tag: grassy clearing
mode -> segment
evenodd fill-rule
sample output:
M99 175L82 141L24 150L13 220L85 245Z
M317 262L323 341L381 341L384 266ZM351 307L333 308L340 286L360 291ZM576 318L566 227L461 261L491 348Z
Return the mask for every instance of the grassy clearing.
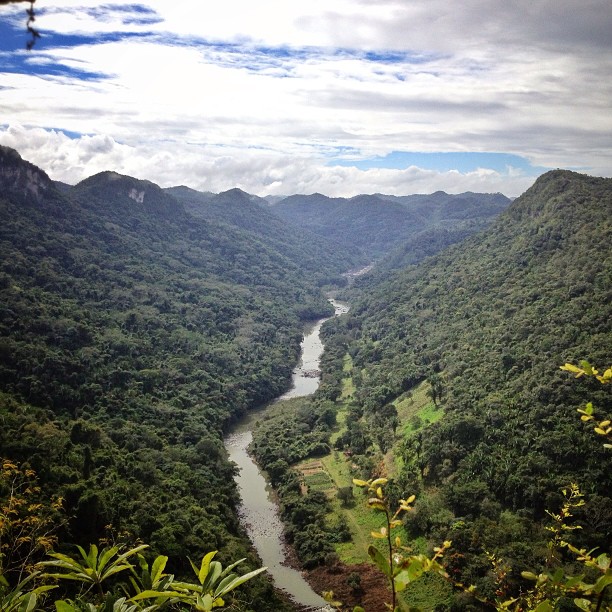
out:
M352 358L348 354L344 357L343 364L343 372L344 376L342 382L342 389L340 399L345 400L351 398L353 395L355 390L352 377L350 376L353 366L352 362Z
M380 540L374 540L371 536L371 531L378 531L384 523L383 515L368 508L363 490L352 486L353 473L351 467L352 461L350 457L334 449L329 455L313 460L303 462L296 467L303 475L305 485L314 490L324 491L331 502L332 510L328 518L330 524L336 524L340 515L345 518L353 538L351 542L336 545L336 552L344 563L351 565L370 561L367 551L369 546L373 544L382 548L385 544ZM399 397L395 402L401 424L394 448L398 449L405 437L422 427L441 418L443 411L435 406L428 394L429 384L424 382L412 391ZM352 359L348 355L344 357L343 369L344 375L341 397L339 398L335 429L330 438L332 446L346 429L347 405L354 393L354 385L351 377ZM401 461L392 450L383 458L390 478L402 468ZM349 486L353 487L354 503L350 508L343 507L337 497L338 488ZM409 600L427 601L429 586L423 586L421 591L410 594ZM426 552L427 547L426 542L418 540L410 543L415 553Z
M398 412L398 416L402 425L401 433L405 436L419 429L424 425L438 421L443 416L443 409L436 406L429 395L430 386L428 382L423 382L410 392L397 399L394 403Z

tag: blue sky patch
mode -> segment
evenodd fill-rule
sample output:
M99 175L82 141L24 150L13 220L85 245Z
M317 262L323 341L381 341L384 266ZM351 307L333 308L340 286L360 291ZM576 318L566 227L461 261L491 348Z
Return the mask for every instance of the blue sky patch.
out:
M536 176L550 169L548 168L534 166L525 158L517 155L501 153L481 152L451 152L429 153L395 151L385 156L359 160L335 160L327 165L354 167L363 170L372 168L403 169L414 166L424 169L445 172L455 170L464 173L472 172L480 168L490 169L505 175L509 168L520 171L523 175Z

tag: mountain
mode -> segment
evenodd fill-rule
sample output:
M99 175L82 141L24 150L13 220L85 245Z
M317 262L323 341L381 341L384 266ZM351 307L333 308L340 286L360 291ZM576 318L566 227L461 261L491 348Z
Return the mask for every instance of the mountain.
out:
M176 572L188 568L186 557L222 547L225 560L247 556L255 564L236 516L237 494L222 442L222 431L241 414L280 394L288 385L299 347L304 319L329 313L330 307L320 288L301 267L303 258L317 266L319 281L337 278L354 263L311 248L278 250L256 231L191 215L182 203L155 184L110 172L99 173L70 188L56 186L43 171L4 147L0 151L0 372L0 445L3 457L25 463L36 471L44 492L63 495L67 521L62 536L64 542L87 544L104 536L106 524L149 542L154 550L169 555ZM284 240L305 246L299 235L284 227ZM266 601L273 596L270 585L262 579L257 587ZM250 212L243 209L245 223Z
M442 192L424 196L418 195L409 196L361 195L350 198L329 198L321 194L291 196L271 204L271 209L282 218L298 226L306 228L340 244L365 251L370 260L380 259L396 249L404 249L385 265L389 267L401 267L423 259L419 246L428 240L425 233L429 236L435 235L435 239L430 243L443 248L487 226L493 218L508 206L510 200L501 194L482 194L466 193L458 195L450 195Z
M177 204L177 200L169 195L161 188L150 181L140 180L114 172L108 171L97 174L78 183L69 193L85 202L90 198L104 200L107 211L113 209L123 216L137 215L144 212L171 219L175 219L183 214L183 207Z
M309 274L310 278L321 285L331 282L341 282L340 278L325 278L319 265L322 258L336 268L344 266L350 261L353 268L367 263L367 256L357 249L338 244L318 234L286 221L274 214L265 200L238 189L233 189L219 194L203 193L184 187L176 187L165 190L179 201L190 214L201 219L228 225L250 233L266 244L272 246L281 253L295 261L299 260L301 268Z
M395 408L409 410L412 396L425 382L436 402L437 422L428 424L432 416L415 414L413 421L401 423L401 436L394 447L400 470L396 478L398 490L418 494L414 514L406 520L411 536L453 541L453 555L448 561L449 570L464 583L485 583L488 564L484 551L495 554L517 569L512 579L515 588L522 567L538 567L547 536L539 526L549 509L555 513L564 501L560 490L575 482L587 496L587 509L578 512L583 529L572 536L576 545L607 550L612 543L612 474L609 457L596 433L582 424L575 410L592 400L600 419L612 413L610 390L595 382L574 379L559 369L562 364L586 359L603 369L610 366L612 335L612 179L593 178L564 170L546 173L495 220L489 228L416 265L378 279L372 277L359 280L349 316L329 324L326 345L344 347L353 361L354 408L350 416L362 426L352 425L341 440L355 465L368 465L366 458L374 453L377 434ZM370 431L370 444L363 448L363 431ZM371 478L367 471L357 477Z

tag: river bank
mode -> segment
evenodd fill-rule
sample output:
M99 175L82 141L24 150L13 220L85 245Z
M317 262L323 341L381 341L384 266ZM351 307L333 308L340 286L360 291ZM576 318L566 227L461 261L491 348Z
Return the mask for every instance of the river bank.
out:
M311 610L330 610L323 598L313 590L300 571L295 568L295 560L291 560L291 552L285 543L284 528L272 490L264 475L248 452L248 448L253 438L253 427L258 420L264 417L269 406L247 414L233 427L224 440L229 459L239 467L239 474L235 479L242 499L238 511L239 517L249 537L277 587L284 591L300 607ZM294 398L308 396L315 392L319 385L319 364L323 346L319 332L327 318L316 321L306 328L301 345L301 360L293 372L291 388L273 402L273 404ZM335 309L335 317L348 312L348 306L330 299Z

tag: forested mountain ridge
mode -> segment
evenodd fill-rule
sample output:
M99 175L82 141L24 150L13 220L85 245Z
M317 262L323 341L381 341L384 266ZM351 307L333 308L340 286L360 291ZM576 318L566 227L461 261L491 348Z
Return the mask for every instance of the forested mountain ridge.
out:
M119 214L119 218L138 216L143 213L176 220L185 217L184 208L177 201L159 186L149 181L140 180L111 171L105 171L85 179L72 188L68 193L80 199L84 204L94 198L104 202L105 212L109 213L113 211Z
M555 512L561 504L561 488L577 481L587 494L587 505L580 517L583 529L572 537L583 546L608 550L612 542L612 473L609 456L591 430L582 426L575 410L591 399L602 417L612 411L609 389L569 378L558 366L583 359L608 367L612 342L612 179L594 178L567 171L553 171L542 176L486 230L416 266L388 276L382 283L364 277L349 316L328 324L329 344L344 343L352 357L356 404L353 417L364 424L349 431L342 441L354 452L369 424L384 425L389 404L403 400L420 381L429 380L445 415L437 423L409 428L399 450L402 468L398 477L399 490L418 494L416 510L406 521L413 536L425 535L435 540L452 539L454 552L449 566L466 584L486 581L487 563L484 551L502 554L514 570L513 581L522 569L538 566L546 538L536 528L548 508Z
M61 541L88 544L104 536L107 525L150 543L154 550L169 555L175 571L187 566L186 557L217 549L224 563L249 554L235 514L236 490L221 439L223 429L243 412L277 395L286 388L299 350L303 317L320 316L331 308L319 288L301 269L301 256L315 261L318 253L280 252L252 232L192 216L177 200L154 184L108 172L96 175L74 187L58 189L42 170L21 159L17 153L5 148L0 149L0 256L0 449L3 456L36 469L44 492L62 494L68 520ZM338 278L354 261L327 261L323 252L317 262L321 280ZM269 601L270 586L260 581L253 588L263 590Z
M426 255L432 254L487 226L511 201L501 194L483 194L467 193L456 195L437 192L429 195L389 196L381 194L368 195L364 194L350 198L329 198L321 194L303 195L293 195L271 204L272 210L284 219L347 246L357 247L365 251L372 260L378 260L396 248L402 250L386 263L386 267L400 268L409 263L415 263L423 258L423 245L427 250Z
M288 222L272 212L265 200L238 189L233 189L217 194L205 193L184 187L174 187L165 190L180 201L188 212L196 217L233 226L254 233L263 241L294 260L299 259L300 267L309 274L311 280L317 283L341 282L339 278L331 279L322 276L318 263L321 257L336 265L341 265L351 260L354 266L369 264L368 256L357 248L336 243L302 227Z

